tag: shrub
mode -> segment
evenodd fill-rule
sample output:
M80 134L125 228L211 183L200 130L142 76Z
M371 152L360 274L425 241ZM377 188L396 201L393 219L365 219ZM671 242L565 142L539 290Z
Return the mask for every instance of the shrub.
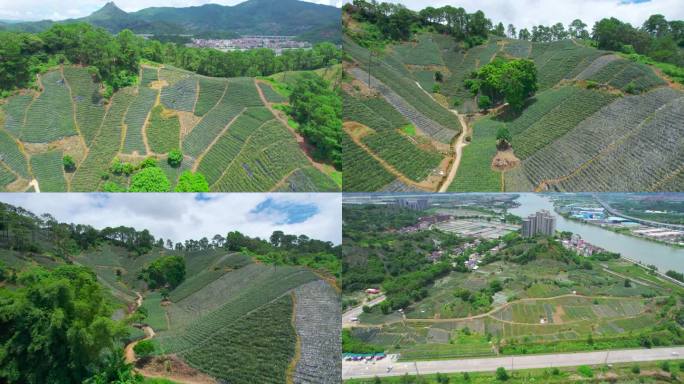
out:
M75 171L76 167L76 164L73 158L69 155L64 155L62 161L63 159L63 164L65 172L71 172Z
M142 340L135 345L133 349L137 357L142 358L143 358L147 357L153 354L155 349L153 342L150 340Z
M180 177L177 186L176 184L175 192L209 192L209 186L207 181L204 175L198 172L194 173L188 170L183 172Z
M588 80L586 83L586 88L589 89L595 89L599 88L599 83L595 81Z
M498 367L496 371L496 379L500 381L507 381L510 377L504 367Z
M577 370L577 372L581 375L585 377L593 377L594 375L592 368L588 366L580 366Z
M168 153L168 164L175 168L179 167L181 164L183 159L183 155L181 151L178 149L174 149Z
M135 174L131 180L130 192L170 192L170 183L165 173L160 168L154 167L152 168L146 168Z
M481 109L485 110L491 107L492 103L490 98L489 97L485 95L481 95L478 99L478 107Z
M363 312L366 313L370 313L372 311L371 307L370 307L366 305L365 304L362 308Z
M641 372L640 367L639 365L634 365L633 367L632 365L631 372L635 374L639 374Z

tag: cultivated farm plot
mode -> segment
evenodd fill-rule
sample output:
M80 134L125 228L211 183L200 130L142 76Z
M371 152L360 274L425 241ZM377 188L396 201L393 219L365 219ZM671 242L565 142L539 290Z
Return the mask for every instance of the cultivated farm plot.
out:
M166 153L178 148L180 144L180 123L178 117L174 112L165 109L160 104L152 109L148 124L145 131L150 148L153 152L161 154Z
M345 93L344 98L344 108L345 120L353 121L364 125L376 131L361 139L373 152L386 161L407 177L415 181L420 181L426 178L440 163L443 157L441 154L420 149L413 139L399 133L398 130L404 121L388 111L388 104L375 101L371 102L357 99ZM376 111L384 111L393 122L388 121ZM387 107L375 109L373 107L383 106ZM366 100L378 100L372 98Z
M439 48L436 43L432 40L431 34L421 34L416 37L416 41L394 46L393 48L396 53L404 64L430 66L430 65L443 66L444 62L440 54Z
M35 154L31 156L31 165L32 171L39 183L41 192L67 192L67 185L64 176L62 158L62 152L57 150L48 152L39 154Z
M76 123L81 134L86 144L90 145L97 134L100 128L105 112L104 100L100 93L100 85L94 82L93 78L86 68L69 66L63 68L65 78L70 88L73 101L75 108Z
M473 127L473 133L472 142L463 149L463 153L460 165L453 182L447 189L451 192L501 192L501 173L492 170L491 163L497 151L496 146L496 131L504 124L490 118L486 118L476 122Z
M26 115L26 121L22 131L21 139L26 142L35 143L48 143L68 136L72 136L77 134L74 123L70 92L68 88L65 80L60 71L53 71L47 73L41 77L41 83L43 87L43 92L29 105Z
M523 162L525 173L532 184L537 185L544 180L552 180L572 174L572 184L566 185L567 189L582 186L584 190L600 191L617 190L644 190L663 179L668 172L673 172L672 165L682 156L681 137L681 103L682 93L668 88L659 88L643 95L623 97L607 105L583 121L565 135L535 153ZM650 169L645 167L654 167L648 172L641 172L625 165L628 159L640 169ZM645 161L643 156L649 154L658 156L651 161ZM621 160L611 162L610 158L622 155L626 156ZM603 176L590 176L589 172L603 172ZM599 161L607 162L602 166L593 164ZM656 127L654 131L647 131L646 127Z
M116 158L136 164L146 156L154 156L174 188L182 171L201 169L208 172L215 190L227 191L234 187L241 191L289 190L294 191L336 191L340 189L334 179L313 166L289 129L277 122L262 100L254 78L211 78L168 66L157 68L143 65L140 71L140 85L117 90L108 101L102 97L104 89L84 67L67 65L47 72L40 77L41 91L23 91L0 102L0 165L3 169L2 189L21 178L11 189L26 188L26 183L34 178L38 179L40 190L65 190L82 192L99 191L107 180L125 188L129 182L129 176L110 174L110 164ZM77 161L75 172L67 177L56 166L56 152L71 154ZM238 141L237 152L228 157L214 156L228 136ZM185 158L179 168L172 168L167 163L167 152L181 148ZM227 130L239 115L256 117L260 122L242 128L236 123L234 132ZM259 83L267 98L273 101L286 101L268 85Z
M140 155L144 155L147 153L144 142L143 135L143 129L152 108L158 95L157 91L146 87L141 87L138 94L133 101L126 115L124 122L126 126L126 132L123 147L123 153L132 153L136 152Z
M271 85L261 82L257 84L261 90L269 103L281 103L288 102L286 98L274 90Z
M532 52L532 57L537 67L539 76L540 90L544 90L552 87L562 80L574 78L599 57L607 53L606 52L591 48L577 45L570 40L562 40L557 42L547 43L533 43Z
M296 340L299 333L302 345L300 362L293 373L294 383L304 383L308 379L340 370L340 356L339 301L337 293L314 274L303 268L254 264L243 265L236 270L224 272L219 278L207 279L207 273L223 263L245 260L238 254L197 256L202 262L196 263L190 256L188 268L193 271L204 271L205 276L191 283L195 288L189 290L182 285L171 293L172 304L167 307L171 327L159 332L155 338L163 354L175 353L194 367L217 378L237 383L250 383L256 381L267 383L285 383L295 351Z
M350 192L358 192L377 191L381 189L392 182L396 178L390 173L384 169L382 165L362 148L353 141L347 132L343 132L342 136L343 158L343 162L345 166L344 181L344 190Z

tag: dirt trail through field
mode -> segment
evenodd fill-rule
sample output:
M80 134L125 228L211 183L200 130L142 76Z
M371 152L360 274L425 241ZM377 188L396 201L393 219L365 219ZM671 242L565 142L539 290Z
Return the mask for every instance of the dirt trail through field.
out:
M172 373L166 374L161 374L158 372L149 370L146 366L141 368L136 368L135 370L142 375L149 378L158 378L171 380L178 383L185 384L214 384L217 382L206 375L199 373L188 376L188 375ZM140 327L145 332L145 337L134 341L128 344L124 349L125 361L130 364L135 364L137 360L135 355L134 348L139 342L152 339L156 336L155 332L150 326L144 325ZM133 312L137 311L142 305L143 301L143 297L139 292L135 292L137 297L135 300L135 308Z
M442 193L447 192L448 187L452 184L458 170L462 158L463 148L468 144L465 139L471 131L465 119L465 115L461 114L455 109L449 109L449 111L456 115L462 128L459 136L452 143L453 161L451 161L449 170L448 170L446 178L438 189L438 192ZM439 104L439 102L416 81L417 86L427 95Z
M464 115L460 114L455 109L450 111L457 116L462 128L461 133L455 141L454 141L452 149L454 154L454 158L452 162L446 178L443 182L438 192L447 192L447 190L454 180L462 159L463 149L468 144L465 139L470 132L470 129L465 119Z
M295 138L299 146L311 164L320 171L328 175L331 166L314 160L310 153L312 149L306 142L303 136L301 135L289 125L288 119L279 111L274 109L271 104L267 99L262 89L259 85L260 81L255 80L255 85L263 104L279 122L287 128Z
M581 298L589 300L600 299L606 299L619 300L625 298L605 296L587 296L579 294L566 294L552 297L538 298L526 298L507 303L493 309L485 313L459 318L441 318L437 319L421 318L411 318L385 323L383 325L393 324L398 322L419 323L443 323L474 320L485 318L490 318L504 323L526 325L541 325L543 324L525 323L521 323L504 320L497 318L493 315L498 312L505 309L513 304L534 301L548 301L571 297L576 298ZM628 316L627 318L631 318L636 316ZM565 324L572 323L570 322L565 322ZM376 327L380 325L372 325Z

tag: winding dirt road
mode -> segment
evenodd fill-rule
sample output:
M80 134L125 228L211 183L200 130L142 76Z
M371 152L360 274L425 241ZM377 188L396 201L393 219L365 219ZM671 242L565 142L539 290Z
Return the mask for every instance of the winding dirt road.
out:
M452 149L454 153L454 158L446 178L439 189L439 193L447 192L448 187L452 184L458 170L462 158L463 148L468 144L465 140L469 132L469 129L465 119L464 115L460 114L455 109L450 111L457 116L462 127L461 133L453 145Z

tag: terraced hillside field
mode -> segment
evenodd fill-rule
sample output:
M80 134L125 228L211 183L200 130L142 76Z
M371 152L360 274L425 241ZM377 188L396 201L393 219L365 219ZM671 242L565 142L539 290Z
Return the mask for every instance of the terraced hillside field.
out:
M79 257L76 261L93 269L101 282L122 300L132 302L138 292L143 292L143 306L148 314L144 322L154 330L155 355L173 355L197 370L218 380L226 380L232 383L313 383L334 383L341 375L341 361L340 304L338 291L317 275L304 267L277 266L254 263L250 257L220 249L186 253L178 253L186 259L186 280L168 294L168 301L163 299L158 291L145 293L145 286L137 278L139 271L160 255L156 252L134 258L118 247L107 246ZM151 367L142 367L143 374L154 375L156 371Z
M652 67L570 40L541 43L494 37L484 44L467 50L451 37L432 33L419 33L409 42L391 44L378 53L372 53L345 36L345 49L351 59L347 68L349 83L345 97L345 126L354 130L345 145L350 158L363 159L363 166L347 168L345 191L408 190L483 192L514 191L675 191L684 189L684 116L682 112L683 88L668 81ZM530 59L537 67L539 91L528 101L522 113L514 114L504 108L487 113L478 110L474 96L465 86L464 81L473 71L497 57ZM498 153L496 146L497 130L507 128L512 135L512 151ZM404 121L388 119L388 114L400 115ZM462 128L457 113L468 123ZM432 144L421 146L421 139Z
M650 335L655 338L662 337L666 346L673 342L668 334L667 297L681 292L682 288L624 260L604 262L593 260L594 269L587 269L544 257L524 265L503 261L481 266L480 270L469 273L452 273L427 286L427 296L404 309L405 320L395 314L383 315L377 308L360 316L361 326L349 330L357 339L383 347L386 351L400 353L402 361L425 360L469 357L563 352L617 348L621 346L629 348L639 348L641 335ZM500 283L503 289L491 296L491 304L483 306L472 300L464 302L463 295L454 292L469 292L474 295L487 289L494 280Z
M187 170L204 173L211 191L335 191L340 189L325 167L314 162L300 146L301 138L272 107L272 103L287 103L286 99L268 84L253 78L209 78L175 68L142 66L138 85L120 90L108 100L103 99L100 84L94 82L87 69L75 66L63 66L39 76L40 90L25 90L0 102L0 191L24 191L35 187L42 192L78 191L83 192L104 190L105 183L115 183L121 190L129 187L130 177L114 173L110 168L115 159L135 165L150 157L155 157L174 187L181 173ZM184 156L181 166L174 169L167 164L168 152L180 149ZM62 156L71 156L77 165L73 171L62 167Z

